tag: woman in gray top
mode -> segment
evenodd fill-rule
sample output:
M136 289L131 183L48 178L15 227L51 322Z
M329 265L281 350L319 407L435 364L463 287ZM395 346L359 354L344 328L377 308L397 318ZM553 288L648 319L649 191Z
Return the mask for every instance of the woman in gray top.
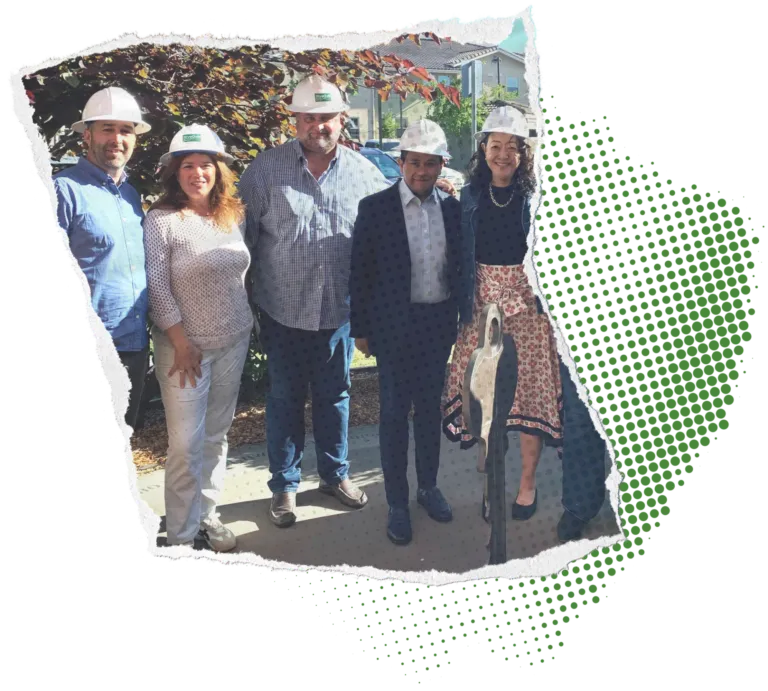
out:
M233 533L222 524L215 509L226 466L227 434L232 422L253 322L244 282L251 258L243 238L244 207L235 195L234 176L225 163L232 161L218 136L203 125L191 125L179 131L172 141L169 153L162 157L164 193L148 213L144 225L144 236L155 364L166 415L169 443L165 472L166 536L169 545L192 545L198 533L215 551L229 551L237 545Z

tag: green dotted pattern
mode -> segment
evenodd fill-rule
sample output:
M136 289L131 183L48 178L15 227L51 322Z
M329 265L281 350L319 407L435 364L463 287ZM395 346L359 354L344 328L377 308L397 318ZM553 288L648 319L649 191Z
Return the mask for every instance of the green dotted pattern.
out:
M565 124L544 109L547 128L542 144L543 184L534 255L540 284L609 437L622 478L619 516L625 540L592 552L556 575L510 582L498 579L437 587L319 574L332 606L349 612L364 650L410 674L441 668L467 637L486 638L492 652L533 665L554 657L564 628L579 617L580 609L599 602L607 581L645 551L644 542L661 517L669 513L668 496L684 484L684 475L693 472L692 458L728 427L725 410L732 402L745 342L751 340L746 316L753 316L747 274L755 269L750 247L759 241L745 226L739 209L692 186L679 189L646 166L616 156L609 127L594 123Z

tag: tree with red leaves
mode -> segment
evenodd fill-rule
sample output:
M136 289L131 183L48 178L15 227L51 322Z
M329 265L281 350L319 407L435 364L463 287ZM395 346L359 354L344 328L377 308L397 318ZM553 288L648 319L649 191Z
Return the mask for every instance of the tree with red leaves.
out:
M295 134L286 105L290 101L289 83L313 71L337 85L345 92L355 93L360 86L375 88L385 101L392 93L404 100L412 93L431 101L441 92L458 107L459 95L455 89L434 83L434 78L425 70L392 55L380 55L370 50L357 51L321 49L294 53L263 45L244 46L229 50L186 45L142 43L125 48L74 58L24 77L23 82L33 110L33 119L47 142L53 158L77 154L81 145L80 136L68 129L78 118L88 98L98 90L111 85L122 87L136 97L153 129L140 137L130 165L132 183L144 197L156 194L159 186L156 171L158 160L181 125L204 122L216 131L235 160L234 167L239 173L258 152L278 144ZM404 35L397 40L419 40L434 33Z

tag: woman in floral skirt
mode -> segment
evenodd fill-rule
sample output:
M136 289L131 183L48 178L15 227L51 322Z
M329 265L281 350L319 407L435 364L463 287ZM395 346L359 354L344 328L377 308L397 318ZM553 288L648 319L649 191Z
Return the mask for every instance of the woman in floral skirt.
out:
M562 443L562 392L557 349L548 316L544 314L528 282L522 264L527 251L530 220L530 199L535 189L532 152L525 138L528 133L524 116L513 107L505 106L493 111L476 137L480 144L469 165L470 184L462 190L463 287L460 299L460 330L443 391L443 429L448 438L467 449L477 442L465 427L462 409L464 376L472 353L478 347L480 319L485 305L496 302L502 311L504 331L513 337L518 357L518 379L514 403L507 417L506 429L520 432L522 470L517 498L512 508L513 519L526 520L534 514L537 505L536 470L543 443L558 446Z

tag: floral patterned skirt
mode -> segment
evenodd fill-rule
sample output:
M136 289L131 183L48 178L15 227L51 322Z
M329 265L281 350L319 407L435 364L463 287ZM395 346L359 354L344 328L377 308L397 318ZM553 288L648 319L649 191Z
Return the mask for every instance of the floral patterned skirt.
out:
M558 446L562 445L562 390L557 349L548 315L537 313L535 297L521 265L504 266L488 265L477 263L476 270L475 306L472 322L461 326L451 362L449 363L442 397L443 431L451 441L460 441L462 448L469 448L478 441L465 429L462 411L462 392L466 370L471 356L478 345L480 319L485 305L495 301L502 311L504 331L512 336L517 350L518 364L518 380L514 402L507 419L507 429L543 436L547 445Z

